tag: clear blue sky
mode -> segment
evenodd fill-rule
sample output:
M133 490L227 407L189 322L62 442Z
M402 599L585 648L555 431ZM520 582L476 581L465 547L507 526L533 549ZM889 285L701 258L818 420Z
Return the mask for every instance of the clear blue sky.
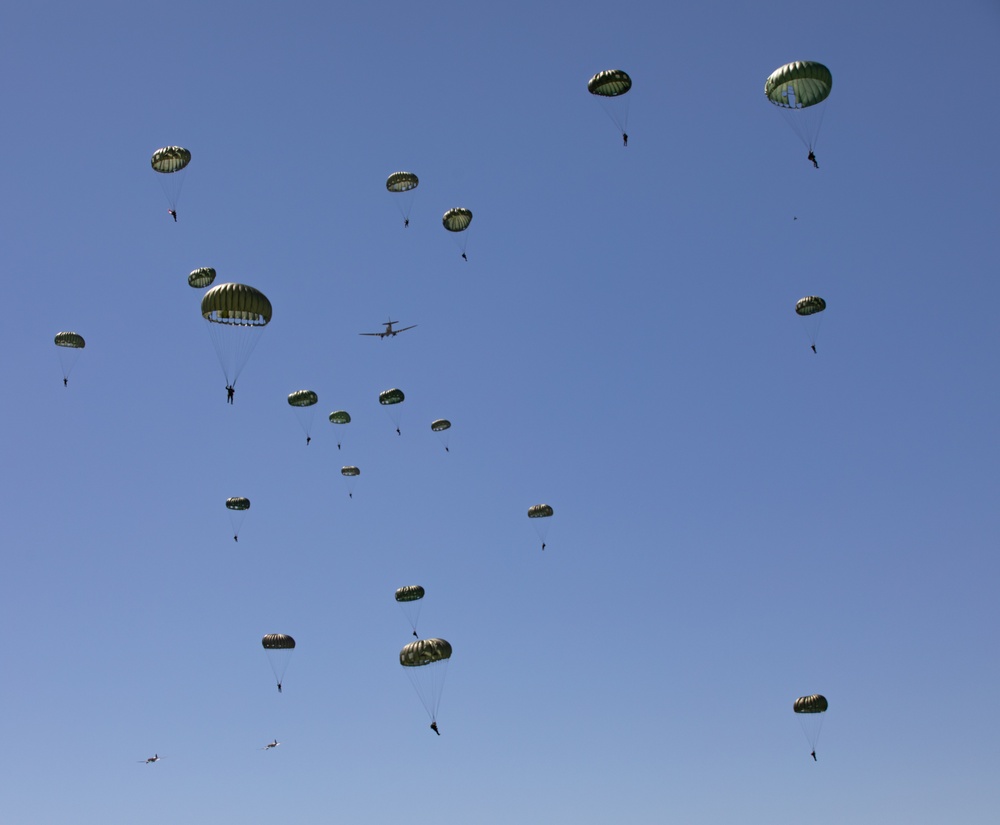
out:
M344 11L325 3L20 4L1 12L5 168L0 206L4 291L0 618L8 639L1 682L3 819L23 825L240 822L481 823L987 823L996 815L998 543L997 237L1000 125L994 83L1000 9L992 0L932 3L581 3L368 4ZM227 406L222 373L186 274L200 265L267 293L275 313ZM800 141L761 92L768 73L789 60L820 60L834 73L813 170ZM391 596L406 583L427 588L419 629L454 645L436 735L396 656L411 631ZM632 75L627 149L585 82L612 67ZM193 151L174 224L148 159L155 148L177 143ZM830 701L814 764L791 702L819 691ZM279 696L259 640L278 631L299 642ZM421 176L407 230L383 182L401 168ZM814 356L793 304L811 293L828 301ZM308 448L285 396L306 387L321 399ZM53 335L77 330L88 343L64 389ZM466 264L440 216L455 205L473 210ZM525 512L540 501L556 508L544 553ZM400 438L376 397L389 386L405 390ZM230 495L252 500L237 545L223 504ZM418 327L391 341L359 337L390 317ZM335 408L352 412L340 452L326 415ZM428 425L441 416L453 421L448 454ZM339 471L346 463L363 469L351 500Z

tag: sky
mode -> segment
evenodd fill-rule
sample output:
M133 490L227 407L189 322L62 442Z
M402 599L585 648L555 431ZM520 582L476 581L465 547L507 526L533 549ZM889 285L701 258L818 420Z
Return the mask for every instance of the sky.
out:
M681 4L412 4L114 3L18 3L0 12L5 157L0 240L4 266L2 488L0 615L9 643L0 685L4 817L19 823L407 822L422 823L874 823L991 822L998 806L995 715L998 548L997 236L1000 121L992 90L1000 8L996 3ZM274 311L227 404L224 376L187 273L201 266L266 293ZM820 169L762 88L768 74L790 60L821 61L835 78L815 146ZM397 656L412 630L392 597L398 586L426 588L417 631L452 643L435 734ZM628 147L586 82L608 68L628 71ZM149 156L168 144L191 149L174 222ZM791 703L816 692L830 700L814 759ZM260 638L285 632L297 640L279 695ZM407 228L384 179L401 169L419 174ZM303 388L319 395L309 446L286 396ZM87 339L65 387L54 337L73 330ZM793 307L807 294L827 300L815 345ZM474 222L461 237L444 231L440 216L453 206L471 209ZM553 506L544 552L526 510L536 502ZM224 502L234 495L252 501L236 542ZM394 386L406 392L397 426L376 399ZM417 327L387 341L363 336L390 318ZM430 421L451 420L447 453ZM326 416L345 408L353 423L336 430ZM339 468L360 467L351 498Z

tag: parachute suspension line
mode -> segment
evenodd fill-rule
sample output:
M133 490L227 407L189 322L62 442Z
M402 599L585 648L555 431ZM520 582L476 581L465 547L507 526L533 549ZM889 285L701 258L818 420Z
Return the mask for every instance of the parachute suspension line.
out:
M621 134L627 133L627 125L629 110L630 98L625 96L623 100L618 98L601 98L602 108L612 122ZM620 109L623 114L619 118L614 112Z

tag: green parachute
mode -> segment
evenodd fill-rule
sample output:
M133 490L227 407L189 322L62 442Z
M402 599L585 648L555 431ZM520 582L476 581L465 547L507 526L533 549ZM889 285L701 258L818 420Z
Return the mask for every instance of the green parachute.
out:
M188 277L188 284L193 288L201 289L209 286L214 282L216 275L216 269L209 267L202 267L192 271Z
M536 533L539 537L542 543L542 550L544 551L546 547L546 541L549 529L550 523L548 519L554 515L554 509L548 504L541 503L530 506L527 515L535 527Z
M813 108L827 99L832 87L832 74L825 65L812 61L797 61L780 66L766 79L764 90L767 99L785 112L787 122L811 153L814 149L826 107Z
M214 345L228 385L233 387L255 347L263 329L271 321L272 309L270 302L264 294L251 286L235 283L225 283L214 286L205 293L201 303L201 312L208 325Z
M806 296L796 301L795 312L802 318L806 334L809 339L813 352L816 352L816 342L823 316L819 314L826 310L827 302L820 296Z
M284 675L290 661L291 655L296 645L294 638L290 635L277 633L279 634L265 634L262 638L262 645L267 656L276 680L278 691L281 692Z
M343 425L351 423L351 416L347 411L341 410L330 412L329 417L330 424ZM338 435L337 449L341 449L341 442Z
M307 446L311 440L311 429L315 416L315 407L318 402L318 395L313 390L298 390L289 394L287 398L288 404L295 409L296 415L306 437Z
M85 341L82 335L69 331L57 332L54 338L54 342L57 347L64 381L64 386L68 385L68 378L76 364L81 350L85 348Z
M348 465L342 467L341 474L345 480L345 484L349 492L349 498L353 498L353 492L355 488L357 479L361 474L361 470L356 466Z
M452 425L450 421L446 419L437 419L431 423L431 430L438 434L440 440L445 448L446 452L450 452L449 443L449 431Z
M417 637L417 626L420 611L425 593L425 589L419 585L410 585L398 588L395 592L395 598L411 627L413 636Z
M811 747L814 760L817 744L825 714L828 709L828 701L823 695L815 694L797 698L793 704L793 711L798 716L804 733Z
M234 541L238 541L238 535L246 516L246 512L250 509L250 499L243 497L231 497L226 500L225 506L230 512L230 518L234 533L233 535Z
M470 225L472 221L473 216L470 210L463 208L452 208L445 212L442 219L443 226L449 233L463 233L456 236L456 244L461 251L462 257L466 259L466 252L468 240L468 235L464 234Z
M156 172L172 212L176 212L177 204L184 181L185 175L184 171L191 160L191 153L188 149L178 146L167 146L156 150L151 157L151 167Z
M397 388L393 388L381 392L379 395L379 404L386 408L387 413L396 428L397 434L400 434L401 408L400 406L405 399L403 391Z
M623 136L626 134L630 98L624 97L632 86L632 81L629 75L621 69L603 71L596 74L588 81L588 91L599 98L607 115L615 124Z
M436 721L448 663L452 655L452 645L445 640L438 638L413 641L403 647L399 654L399 661L406 671L436 730Z
M409 225L409 218L415 196L413 192L419 184L418 176L412 172L398 171L389 175L386 181L386 190L395 195L394 200L404 220L404 227Z

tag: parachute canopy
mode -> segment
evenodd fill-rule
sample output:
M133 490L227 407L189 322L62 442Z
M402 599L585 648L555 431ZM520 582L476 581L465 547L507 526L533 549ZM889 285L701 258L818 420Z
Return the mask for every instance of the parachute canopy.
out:
M384 391L379 394L379 403L384 406L398 404L403 402L405 398L403 391L397 388L393 388Z
M329 421L334 424L347 424L351 422L351 417L348 412L341 410L337 411L331 412L329 416Z
M186 167L191 159L191 153L188 149L178 146L168 146L156 150L151 157L151 167L157 172L167 174L179 171Z
M189 275L188 280L189 286L200 289L209 286L214 282L216 275L216 269L209 267L204 267L193 270Z
M250 509L250 502L248 498L242 497L231 497L226 500L226 508L235 511L244 511Z
M530 507L528 511L528 518L544 518L553 516L554 512L553 508L549 505L545 504L537 504Z
M390 174L386 181L386 187L389 192L397 193L406 192L415 189L419 183L418 175L410 172L400 171Z
M775 70L766 80L764 90L766 97L775 105L783 108L798 109L807 107L820 103L829 96L832 85L832 76L830 70L821 63L810 61L799 61L786 64Z
M451 422L446 419L439 419L431 422L431 428L433 432L441 432L447 430L451 427Z
M309 407L318 403L318 396L314 391L308 390L300 390L292 392L288 396L288 404L294 407Z
M463 208L453 208L444 213L442 220L445 229L452 232L461 232L468 228L471 222L473 216L470 210Z
M282 634L265 634L262 639L262 647L267 650L290 649L295 649L295 640L290 635Z
M826 712L828 708L828 701L824 696L817 694L797 698L794 703L793 708L794 712L798 714L813 714Z
M345 477L355 477L360 476L361 472L359 468L355 466L343 466L341 470L341 474Z
M403 647L399 654L400 664L404 667L419 667L429 665L433 663L450 659L452 652L452 646L445 640L438 638L431 638L412 642Z
M64 331L56 334L54 340L55 345L61 347L77 349L81 349L85 347L85 341L82 335L74 332Z
M425 590L422 586L416 585L399 587L395 592L395 600L398 602L409 602L418 600L423 598L425 594Z
M270 322L272 314L271 303L263 293L253 287L236 283L224 283L211 288L202 299L201 311L204 318L211 323L235 326L263 326Z
M632 83L631 79L627 73L621 70L607 70L596 74L588 81L588 91L592 94L604 97L615 97L625 94L631 89Z
M809 316L826 310L826 303L824 299L818 296L807 296L798 300L795 307L796 313L801 316Z

